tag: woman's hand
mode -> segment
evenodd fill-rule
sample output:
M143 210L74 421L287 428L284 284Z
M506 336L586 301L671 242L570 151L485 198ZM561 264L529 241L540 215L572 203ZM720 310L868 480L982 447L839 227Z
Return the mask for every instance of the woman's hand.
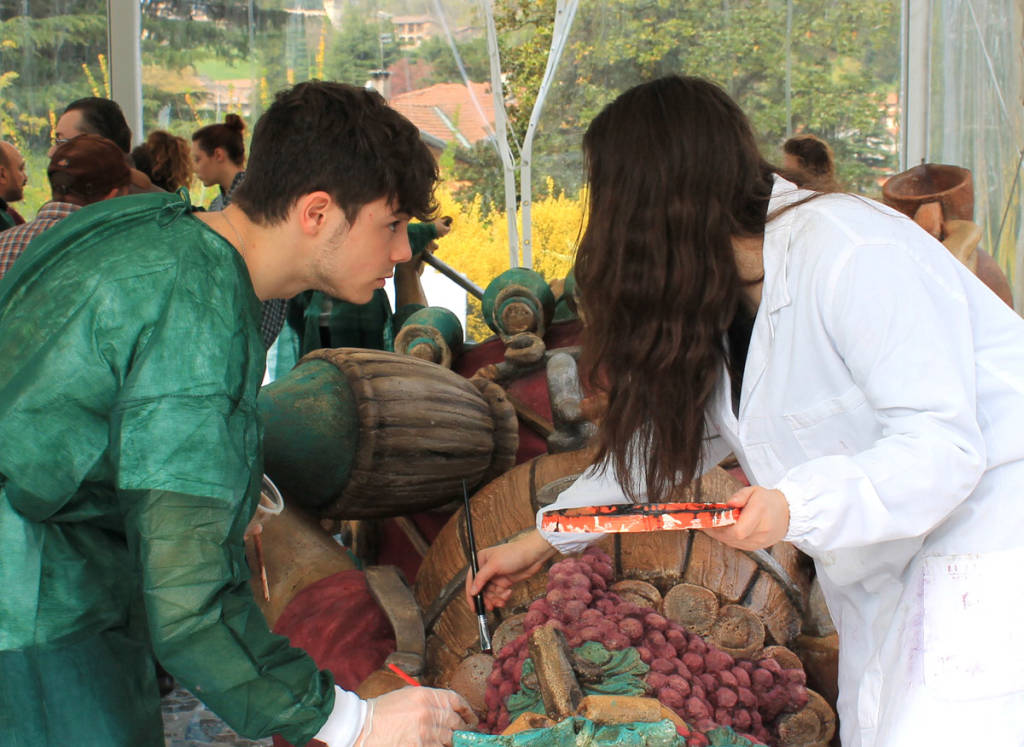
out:
M473 597L482 591L485 604L488 610L504 606L511 594L511 589L514 584L530 577L539 571L547 560L558 552L535 530L521 538L509 543L488 548L478 552L479 573L475 577L471 572L467 574L466 593L468 604L473 608Z
M787 499L781 491L750 485L739 490L727 501L726 505L742 509L736 523L729 526L705 529L705 533L723 543L742 550L757 550L772 546L782 539L788 531L790 515Z

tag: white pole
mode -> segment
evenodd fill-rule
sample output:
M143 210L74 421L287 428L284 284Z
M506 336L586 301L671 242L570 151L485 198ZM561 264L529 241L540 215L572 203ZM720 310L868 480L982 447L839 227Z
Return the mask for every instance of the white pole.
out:
M133 134L134 142L138 143L144 140L142 113L141 56L140 46L141 28L141 12L138 0L107 0L108 53L110 68L111 98L120 105Z
M496 28L494 20L492 0L483 0L482 4L486 22L487 39L490 62L492 94L494 99L496 139L503 165L505 186L505 204L508 226L510 261L510 267L519 267L518 242L515 175L513 158L508 141L508 128L504 101L500 62Z
M532 148L537 126L542 113L544 104L552 83L579 4L579 0L557 0L553 29L551 47L547 61L545 73L533 108L523 144L521 156L521 197L523 248L523 265L528 268L532 268L532 226L531 219L532 197Z
M901 15L901 60L902 64L901 85L901 107L902 113L899 170L904 171L927 160L928 154L930 59L930 0L903 0Z

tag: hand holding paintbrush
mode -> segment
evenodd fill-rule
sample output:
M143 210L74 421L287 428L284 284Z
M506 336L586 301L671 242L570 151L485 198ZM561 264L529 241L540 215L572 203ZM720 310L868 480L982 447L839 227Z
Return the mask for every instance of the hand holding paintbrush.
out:
M469 605L474 607L474 597L482 594L486 609L504 607L510 598L514 585L532 576L544 567L546 563L558 553L535 529L505 544L490 547L480 551L478 559L479 569L476 573L467 574L466 592Z
M477 618L481 652L489 654L492 650L490 632L486 617L486 609L482 593L478 593L473 596L473 601ZM473 578L479 573L475 540L473 530L470 503L465 481L463 481L464 507L468 544L468 551Z

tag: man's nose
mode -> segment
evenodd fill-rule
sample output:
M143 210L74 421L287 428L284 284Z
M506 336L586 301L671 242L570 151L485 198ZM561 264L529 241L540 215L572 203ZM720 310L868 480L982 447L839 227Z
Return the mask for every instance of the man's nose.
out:
M400 227L401 236L396 237L395 246L392 255L392 260L397 264L406 262L410 260L412 256L411 246L408 237L408 233L405 226Z

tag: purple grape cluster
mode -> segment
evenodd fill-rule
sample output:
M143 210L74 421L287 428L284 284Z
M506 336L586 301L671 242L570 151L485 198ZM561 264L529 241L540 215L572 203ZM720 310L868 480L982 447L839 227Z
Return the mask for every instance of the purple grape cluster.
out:
M650 669L645 679L651 694L700 732L724 725L763 743L774 744L775 739L768 727L781 713L794 711L806 705L805 673L800 669L784 669L770 656L757 661L739 660L648 607L637 605L607 590L614 576L611 560L605 553L592 547L579 557L562 560L550 567L546 595L532 602L524 619L524 633L505 646L497 655L487 682L485 701L489 713L481 726L493 734L507 729L510 719L506 704L507 698L519 689L523 664L528 655L528 635L538 626L549 625L563 632L571 649L593 640L613 651L633 647ZM688 742L696 747L706 740L695 734Z

